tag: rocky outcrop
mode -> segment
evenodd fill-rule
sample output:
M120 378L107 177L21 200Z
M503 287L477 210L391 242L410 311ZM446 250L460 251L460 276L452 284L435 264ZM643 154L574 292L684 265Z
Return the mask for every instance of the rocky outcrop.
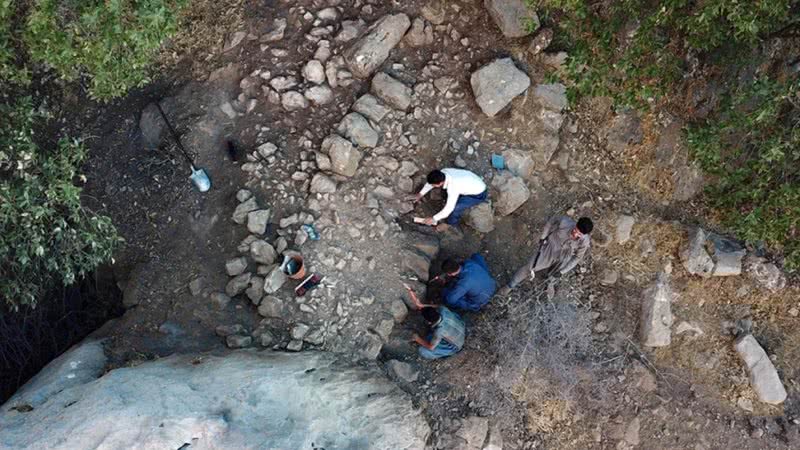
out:
M100 343L88 342L73 349L49 365L9 400L0 413L0 447L7 449L40 448L69 450L93 448L142 448L167 449L190 448L342 448L419 449L424 447L430 431L420 412L414 409L408 396L382 375L374 371L339 363L334 357L323 353L306 352L301 354L245 351L235 351L224 356L208 355L186 355L169 357L103 373L106 361ZM11 409L15 405L26 405L33 408Z
M733 346L744 362L750 375L750 382L759 399L763 402L771 404L780 404L786 399L787 395L786 391L773 364L766 353L754 337L750 333L737 338Z
M475 99L482 111L489 117L493 117L506 107L513 99L525 91L530 85L530 78L515 66L511 58L502 58L494 61L480 68L471 75L471 85Z
M411 25L410 20L407 15L401 13L385 16L373 25L364 37L355 43L345 54L345 60L352 73L360 78L368 78L388 57L390 52L401 40Z

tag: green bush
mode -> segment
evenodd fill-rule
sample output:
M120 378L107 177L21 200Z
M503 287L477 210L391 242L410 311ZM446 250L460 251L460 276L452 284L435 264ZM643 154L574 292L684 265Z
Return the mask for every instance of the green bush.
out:
M781 83L769 80L760 80L747 88L734 93L726 100L719 118L688 128L687 138L692 154L705 170L717 178L716 183L709 187L709 199L721 212L723 221L743 238L752 242L763 241L773 248L784 252L786 269L793 270L800 268L800 107L798 100L800 81Z
M16 13L16 0L0 0L0 83L7 83L22 84L27 83L28 79L27 71L23 68L17 67L17 61L18 57L15 42L15 30L12 24Z
M683 75L683 61L687 50L706 52L724 49L747 50L757 43L762 35L779 29L799 19L790 13L800 0L765 0L757 2L741 2L726 0L710 0L699 2L684 0L663 0L659 1L625 0L611 2L593 3L577 0L528 0L531 4L539 7L558 29L557 35L568 36L557 43L568 52L569 58L564 73L572 99L585 95L611 95L619 104L643 108L655 103L664 95L671 92Z
M179 10L187 0L71 0L66 2L57 0L36 0L28 15L25 30L25 42L31 58L52 67L65 79L72 80L86 74L90 79L90 95L97 99L105 100L125 94L130 88L142 86L150 81L148 67L155 57L162 42L176 31Z
M86 153L82 143L62 137L54 148L41 148L33 140L33 130L36 116L28 98L13 106L0 105L0 170L0 293L12 308L27 304L35 305L42 292L57 282L68 285L111 257L115 245L120 241L110 219L92 213L81 206L80 198L81 190L75 183L84 178L76 172Z

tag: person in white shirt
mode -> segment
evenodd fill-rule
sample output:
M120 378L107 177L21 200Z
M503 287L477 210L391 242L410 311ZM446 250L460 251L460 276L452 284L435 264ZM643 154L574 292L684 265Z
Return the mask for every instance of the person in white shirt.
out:
M446 203L443 209L432 217L424 219L427 225L437 225L437 229L441 229L458 224L462 215L466 210L488 200L487 186L481 178L471 171L453 168L445 168L440 170L432 170L427 177L427 182L413 200L418 203L429 192L434 188L442 188L446 191L447 197ZM446 224L438 223L446 219Z

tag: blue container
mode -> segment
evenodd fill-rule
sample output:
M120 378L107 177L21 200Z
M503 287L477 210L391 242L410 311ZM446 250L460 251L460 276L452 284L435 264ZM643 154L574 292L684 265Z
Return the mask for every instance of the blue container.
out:
M505 169L505 165L504 158L502 155L496 154L492 154L491 159L491 163L494 168L498 170L501 170Z
M313 224L304 224L301 228L306 232L308 236L311 240L316 241L320 239L320 236Z

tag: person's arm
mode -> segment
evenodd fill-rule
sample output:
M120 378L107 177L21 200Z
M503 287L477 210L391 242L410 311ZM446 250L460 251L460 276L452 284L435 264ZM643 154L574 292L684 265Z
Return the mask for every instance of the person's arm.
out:
M425 184L422 188L418 194L419 197L423 197L434 188L433 187L431 184L427 183L425 183Z
M574 269L583 259L589 247L588 239L581 243L575 255L569 259L560 271L561 274L563 275Z
M461 282L458 282L451 288L446 289L444 293L445 303L449 306L462 309L470 309L466 303L464 299L468 291L466 288L465 283Z
M425 307L436 307L436 305L428 304L423 304L418 298L413 290L407 284L403 283L404 286L408 292L410 297L411 301L419 311Z
M560 222L560 216L554 216L548 220L544 227L539 240L543 240L547 238L551 232L557 230L559 226Z
M429 342L424 339L417 334L415 332L412 336L412 341L425 348L429 350L433 350L437 346L430 342Z
M441 221L448 217L454 210L460 194L448 192L447 201L444 207L440 212L433 216L433 221L437 222Z

